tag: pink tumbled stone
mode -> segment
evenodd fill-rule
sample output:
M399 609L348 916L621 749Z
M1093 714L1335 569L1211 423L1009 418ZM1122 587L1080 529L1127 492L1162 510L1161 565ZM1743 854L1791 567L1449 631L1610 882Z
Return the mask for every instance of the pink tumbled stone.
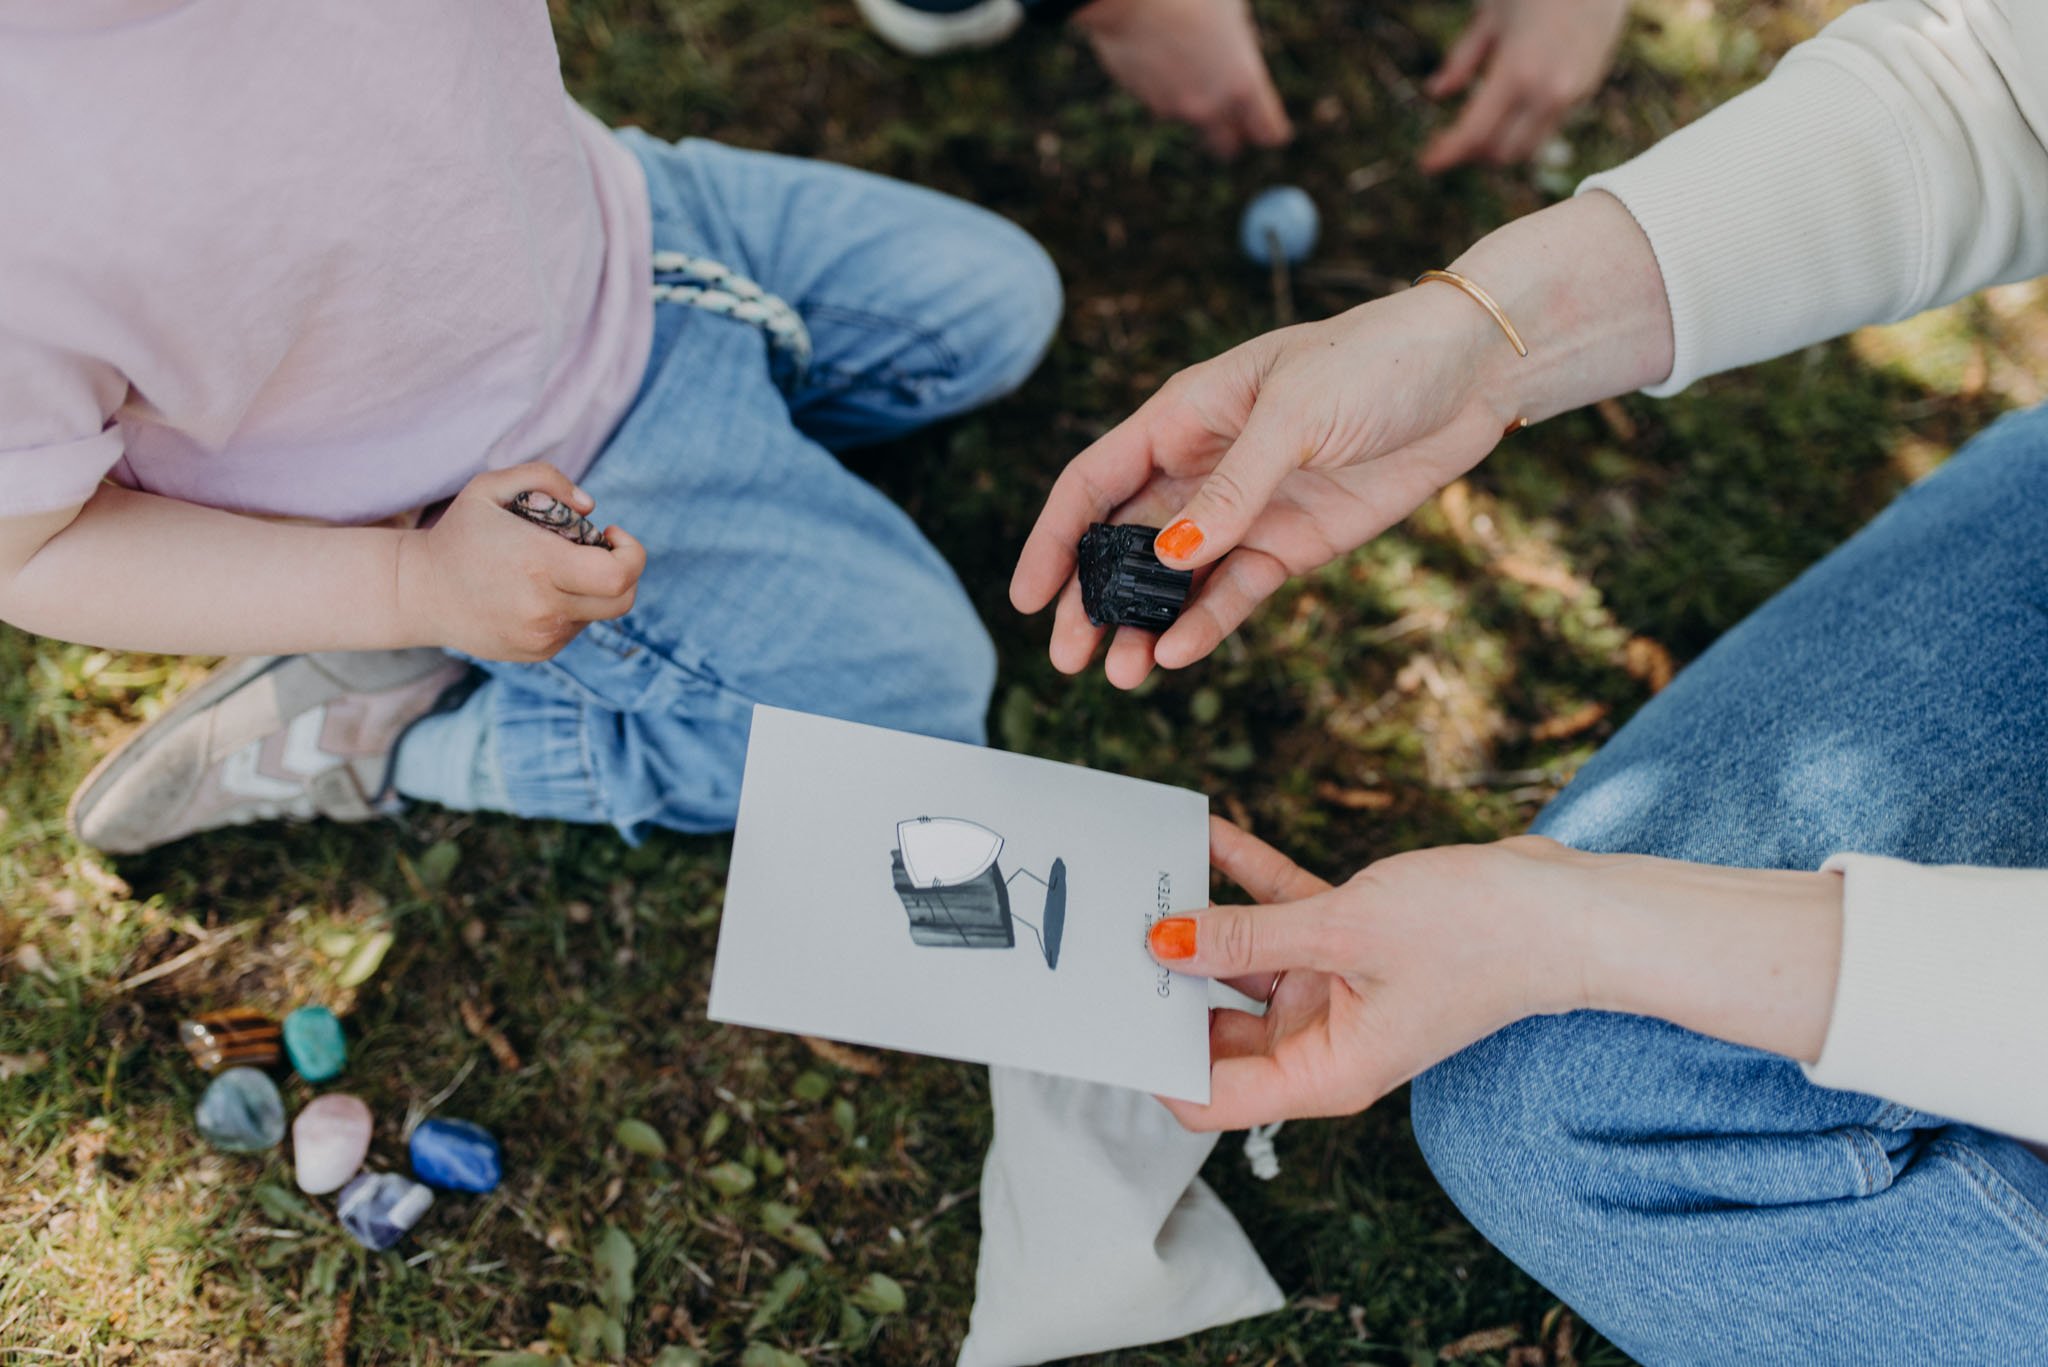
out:
M302 1110L292 1126L297 1186L307 1193L322 1194L339 1190L359 1170L367 1154L373 1127L371 1112L362 1100L347 1094L330 1094L317 1097Z

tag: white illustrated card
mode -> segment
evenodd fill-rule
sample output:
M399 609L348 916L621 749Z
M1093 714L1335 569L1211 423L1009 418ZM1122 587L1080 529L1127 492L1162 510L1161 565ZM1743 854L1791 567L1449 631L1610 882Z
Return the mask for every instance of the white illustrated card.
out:
M1162 971L1145 950L1146 931L1162 915L1199 908L1208 902L1207 801L1200 793L1053 762L759 705L754 715L708 1012L714 1020L1067 1076L1206 1103L1209 1095L1206 982Z

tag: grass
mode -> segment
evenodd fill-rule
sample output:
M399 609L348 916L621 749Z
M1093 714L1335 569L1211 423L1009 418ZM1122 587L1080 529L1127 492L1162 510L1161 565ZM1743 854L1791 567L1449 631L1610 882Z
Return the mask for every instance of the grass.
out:
M890 1055L867 1076L786 1037L709 1027L703 1013L727 844L668 837L631 850L603 831L420 811L400 826L227 833L110 866L62 835L62 800L98 751L203 671L204 663L111 655L0 631L0 1176L0 1361L31 1363L465 1363L514 1350L631 1363L949 1363L971 1306L987 1084L979 1069ZM1273 325L1267 282L1233 256L1235 210L1264 183L1299 182L1324 208L1325 248L1296 285L1304 316L1363 300L1724 99L1825 18L1826 5L1644 3L1612 84L1572 125L1569 168L1420 178L1408 163L1435 114L1414 89L1464 12L1452 6L1287 0L1261 5L1275 71L1303 127L1295 147L1220 170L1108 87L1075 43L1037 34L984 58L911 65L883 51L838 0L559 0L553 7L571 87L607 119L858 164L973 197L1045 239L1067 274L1069 309L1053 356L1018 397L861 462L956 562L997 635L1004 665L994 730L1005 746L1205 789L1223 809L1332 876L1400 848L1513 834L1660 681L2005 405L2037 399L2040 297L2025 286L1707 384L1664 405L1629 399L1532 429L1393 533L1282 594L1208 665L1126 695L1043 663L1043 622L1018 621L1002 598L1013 553L1062 461L1181 366ZM1482 1240L1432 1185L1397 1096L1356 1119L1289 1128L1278 1181L1254 1183L1229 1142L1208 1167L1292 1298L1285 1312L1105 1363L1430 1363L1449 1345L1477 1363L1621 1362ZM285 1154L236 1159L207 1152L189 1122L201 1081L174 1045L175 1021L198 1008L314 1002L345 1013L355 1049L346 1080L379 1114L374 1161L402 1164L401 1117L435 1098L503 1135L511 1175L491 1197L443 1200L395 1254L366 1255L292 1187Z

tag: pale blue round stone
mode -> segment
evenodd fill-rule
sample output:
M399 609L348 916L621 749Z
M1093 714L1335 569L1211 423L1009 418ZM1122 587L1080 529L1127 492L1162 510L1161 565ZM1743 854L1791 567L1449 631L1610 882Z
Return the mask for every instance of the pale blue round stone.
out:
M258 1152L274 1147L282 1140L285 1130L285 1109L278 1089L268 1075L252 1067L241 1066L228 1069L216 1077L204 1092L197 1107L196 1122L202 1136L215 1148L228 1152Z
M1306 259L1314 249L1319 236L1319 214L1314 202L1306 192L1296 186L1277 186L1263 191L1247 205L1240 222L1240 247L1249 258L1260 265L1271 265L1276 242L1280 254L1290 263L1298 263Z

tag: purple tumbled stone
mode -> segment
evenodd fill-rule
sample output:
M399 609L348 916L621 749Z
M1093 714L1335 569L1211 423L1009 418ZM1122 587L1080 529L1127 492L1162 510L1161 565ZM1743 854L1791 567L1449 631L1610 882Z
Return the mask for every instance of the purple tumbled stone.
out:
M397 1244L434 1202L430 1188L395 1173L367 1172L356 1177L343 1190L337 1202L337 1213L347 1233L363 1246L380 1252Z

